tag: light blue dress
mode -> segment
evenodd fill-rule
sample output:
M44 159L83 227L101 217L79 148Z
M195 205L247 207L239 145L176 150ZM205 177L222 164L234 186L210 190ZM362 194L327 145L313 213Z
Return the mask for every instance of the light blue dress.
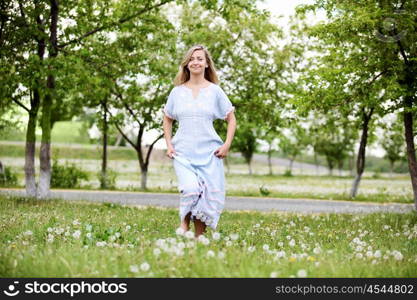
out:
M228 114L235 109L221 87L212 83L201 90L194 100L191 89L183 85L176 86L171 91L164 109L165 115L179 122L179 127L171 141L176 153L173 160L173 164L178 180L178 189L180 193L180 207L179 212L181 222L190 211L192 220L199 219L215 230L225 203L225 182L223 161L213 153L224 144L212 125L214 119L226 119Z

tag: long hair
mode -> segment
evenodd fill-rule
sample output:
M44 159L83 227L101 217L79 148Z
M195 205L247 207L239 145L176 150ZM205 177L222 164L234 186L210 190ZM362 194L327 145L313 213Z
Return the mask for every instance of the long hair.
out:
M205 70L204 75L205 79L218 85L219 81L214 64L214 63L208 50L204 46L200 45L195 45L188 50L185 55L179 67L179 70L174 80L174 85L176 86L180 85L184 83L190 79L190 72L187 66L189 62L194 51L199 50L203 50L205 54L206 61L208 66Z

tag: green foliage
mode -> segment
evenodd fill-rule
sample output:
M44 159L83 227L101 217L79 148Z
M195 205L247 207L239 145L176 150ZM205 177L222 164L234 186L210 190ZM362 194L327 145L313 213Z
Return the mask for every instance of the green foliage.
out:
M372 176L372 178L377 179L381 178L381 174L379 172L375 172Z
M322 115L325 119L320 122L320 119L316 113L314 116L318 118L313 123L309 131L314 152L318 155L324 156L331 174L336 165L341 170L346 160L348 160L354 151L354 144L357 137L357 130L353 129L349 126L350 122L347 117L334 110Z
M290 128L290 132L288 136L281 134L279 137L279 147L281 151L285 156L291 160L295 160L297 156L299 156L306 147L310 143L310 139L305 129L298 125L294 125Z
M266 187L263 186L265 185L261 185L259 188L260 194L263 196L267 196L271 193L270 192Z
M406 160L405 149L404 129L401 121L397 120L391 124L385 131L382 138L381 143L382 147L386 152L384 157L390 162L391 171L395 170L394 169L394 165L397 161Z
M16 186L18 182L17 174L12 171L11 167L5 166L7 167L4 167L3 173L0 173L0 186Z
M288 177L293 177L292 171L288 169L288 170L285 171L283 175L283 176Z
M239 134L235 136L232 146L232 150L233 149L241 153L247 164L251 164L250 163L255 152L257 147L256 134L256 129L249 124L246 123L239 126L240 130Z
M67 163L64 165L60 165L56 159L54 159L52 167L51 182L51 187L62 188L74 188L79 187L82 180L88 180L89 178L88 174L79 168L74 164Z
M116 189L116 184L117 172L114 171L110 169L106 169L106 174L103 174L101 171L97 173L97 177L99 180L100 184L100 188L105 189Z

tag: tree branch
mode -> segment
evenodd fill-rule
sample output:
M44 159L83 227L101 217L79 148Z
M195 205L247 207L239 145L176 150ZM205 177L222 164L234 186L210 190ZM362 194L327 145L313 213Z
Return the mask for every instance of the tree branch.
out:
M21 17L22 17L25 24L27 27L26 18L26 17L23 6L21 1L17 1L19 2L19 7L21 15Z
M402 44L400 40L397 40L397 43L400 49L400 52L403 58L406 65L410 64L409 63L408 59ZM396 33L397 33L396 29L395 32Z
M146 157L145 164L148 165L150 157L151 152L156 142L160 140L164 135L165 134L161 134L160 136L155 139L149 147Z
M144 127L140 125L137 137L137 141L139 157L139 162L141 166L142 166L144 162L143 161L142 141L142 140L144 129Z
M116 127L125 140L137 151L136 145L132 142L122 130L116 120L114 123ZM111 113L107 106L103 106L111 118L115 118L114 117ZM101 104L103 105L103 103L101 100Z
M24 109L29 113L30 111L30 109L29 109L23 104L18 100L17 99L13 97L12 100L14 102L20 106Z
M115 89L113 90L115 95L120 99L122 103L125 108L131 115L137 123L141 126L143 125L140 121L136 116L136 115L133 111L127 104L124 99L122 94L118 90L117 84L115 84Z
M58 44L58 48L63 48L71 44L80 42L83 39L98 32L111 28L114 26L118 26L147 12L157 8L166 4L167 3L175 1L173 0L163 0L161 3L154 5L150 7L146 7L144 8L138 12L130 16L123 18L121 18L117 21L105 26L101 26L94 29L84 34L80 37L69 41L69 42L59 45Z

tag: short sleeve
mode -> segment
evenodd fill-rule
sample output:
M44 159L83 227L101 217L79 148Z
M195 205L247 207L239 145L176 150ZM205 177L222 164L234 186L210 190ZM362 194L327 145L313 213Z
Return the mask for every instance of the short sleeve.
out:
M172 89L169 95L166 103L163 109L164 114L171 119L173 119L177 120L175 113L174 106L175 99L174 94L174 89Z
M219 119L226 120L227 116L232 112L236 109L235 108L230 101L225 93L222 88L219 87L217 92L216 95L216 102L215 111L214 116L215 114L215 119Z

